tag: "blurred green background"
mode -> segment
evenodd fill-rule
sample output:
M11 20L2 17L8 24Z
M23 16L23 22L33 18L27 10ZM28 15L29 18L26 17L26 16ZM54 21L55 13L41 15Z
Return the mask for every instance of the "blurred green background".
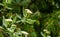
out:
M0 37L60 37L60 0L0 0Z

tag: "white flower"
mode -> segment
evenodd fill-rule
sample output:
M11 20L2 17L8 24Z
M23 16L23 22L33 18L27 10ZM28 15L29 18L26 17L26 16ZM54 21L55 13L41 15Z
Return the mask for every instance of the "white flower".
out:
M27 37L28 33L24 31L21 31L23 35L24 33L25 37Z
M42 30L48 34L50 34L50 32L46 29Z
M5 19L5 21L12 21L12 19Z
M28 35L28 33L24 31L22 31L21 30L22 34Z
M25 9L26 12L30 14L32 14L32 11L28 10L30 9Z
M16 27L17 26L13 24L12 27Z
M47 31L45 28L43 31Z

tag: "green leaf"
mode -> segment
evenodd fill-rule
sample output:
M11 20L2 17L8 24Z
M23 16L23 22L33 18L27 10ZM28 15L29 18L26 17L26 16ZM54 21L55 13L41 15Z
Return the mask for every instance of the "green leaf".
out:
M21 16L17 14L16 15L20 20L21 18Z
M40 19L41 17L41 13L38 11L37 11L32 15L32 19Z
M34 24L36 21L37 20L27 19L26 22L30 24Z
M12 23L16 23L17 18L16 15L13 19Z
M3 26L7 27L6 23L5 22L5 17L3 15Z

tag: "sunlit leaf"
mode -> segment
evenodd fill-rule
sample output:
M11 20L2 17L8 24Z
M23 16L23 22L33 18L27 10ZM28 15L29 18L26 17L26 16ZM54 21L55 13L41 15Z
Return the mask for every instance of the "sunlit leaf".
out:
M26 22L30 24L33 24L37 21L35 20L29 19L28 18Z

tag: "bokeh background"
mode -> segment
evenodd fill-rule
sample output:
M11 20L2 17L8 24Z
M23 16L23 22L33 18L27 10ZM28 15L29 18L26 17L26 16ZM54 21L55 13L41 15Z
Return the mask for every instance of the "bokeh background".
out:
M0 0L0 37L60 37L60 0Z

